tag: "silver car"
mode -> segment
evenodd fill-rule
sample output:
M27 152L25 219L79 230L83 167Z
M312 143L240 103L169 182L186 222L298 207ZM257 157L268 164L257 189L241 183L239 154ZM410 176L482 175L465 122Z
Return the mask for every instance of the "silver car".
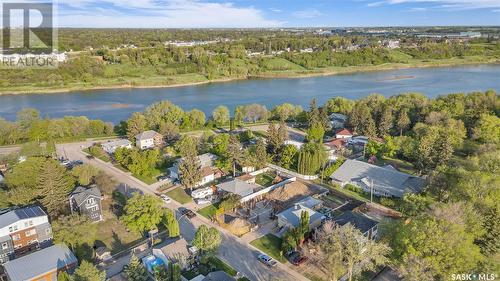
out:
M258 260L263 263L269 267L275 267L277 265L277 261L276 261L272 258L262 253L257 256Z

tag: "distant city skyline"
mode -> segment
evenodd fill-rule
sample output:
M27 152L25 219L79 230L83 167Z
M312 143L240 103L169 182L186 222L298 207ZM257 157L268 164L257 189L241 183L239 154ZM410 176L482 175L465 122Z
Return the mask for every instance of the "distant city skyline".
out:
M500 0L477 0L473 1L459 0L320 0L304 1L282 0L157 0L58 0L58 26L63 27L126 28L238 28L267 27L348 27L397 26L470 26L475 25L500 26ZM36 2L45 2L42 0L32 0ZM19 0L13 0L17 2L24 2Z

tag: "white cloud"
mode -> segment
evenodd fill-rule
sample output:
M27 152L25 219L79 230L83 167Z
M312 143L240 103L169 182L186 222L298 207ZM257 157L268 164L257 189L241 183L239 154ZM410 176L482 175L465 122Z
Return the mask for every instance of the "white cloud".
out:
M59 10L57 22L60 27L100 27L123 28L135 27L140 28L169 28L224 27L273 27L283 25L284 22L265 18L261 11L253 7L240 7L229 2L223 3L195 0L59 0ZM38 3L44 0L31 0Z
M455 9L469 9L496 8L500 8L500 0L386 0L382 1L375 1L368 4L368 6L377 6L383 4L392 4L415 3L420 3L435 4L442 8Z
M305 10L297 11L293 13L293 16L297 18L304 19L314 18L323 15L321 12L316 9L307 9Z

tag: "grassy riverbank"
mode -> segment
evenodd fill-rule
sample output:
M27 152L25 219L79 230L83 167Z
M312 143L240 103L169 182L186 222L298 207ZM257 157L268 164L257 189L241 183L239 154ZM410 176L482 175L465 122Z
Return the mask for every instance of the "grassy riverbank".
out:
M500 63L500 59L480 56L469 56L469 57L445 59L423 60L411 59L406 63L388 63L377 65L370 65L339 67L332 67L309 69L302 67L282 58L271 59L270 65L275 69L279 69L280 64L286 70L271 70L263 71L257 74L241 76L230 76L221 78L209 79L205 76L197 73L193 73L170 75L157 75L153 70L148 67L137 67L133 70L135 74L128 76L109 78L99 77L91 82L78 82L52 85L48 85L43 81L35 83L18 84L10 86L0 86L0 95L11 94L22 94L55 93L93 90L116 89L153 88L173 87L188 86L248 79L261 78L296 78L345 74L361 72L381 71L414 68L455 66L481 64L489 64ZM115 67L110 64L109 68Z

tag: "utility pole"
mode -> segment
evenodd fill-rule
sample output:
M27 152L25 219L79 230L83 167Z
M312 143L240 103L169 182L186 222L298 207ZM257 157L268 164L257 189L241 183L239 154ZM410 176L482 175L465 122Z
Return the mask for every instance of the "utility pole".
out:
M373 180L371 180L370 191L370 201L372 204L373 200Z

